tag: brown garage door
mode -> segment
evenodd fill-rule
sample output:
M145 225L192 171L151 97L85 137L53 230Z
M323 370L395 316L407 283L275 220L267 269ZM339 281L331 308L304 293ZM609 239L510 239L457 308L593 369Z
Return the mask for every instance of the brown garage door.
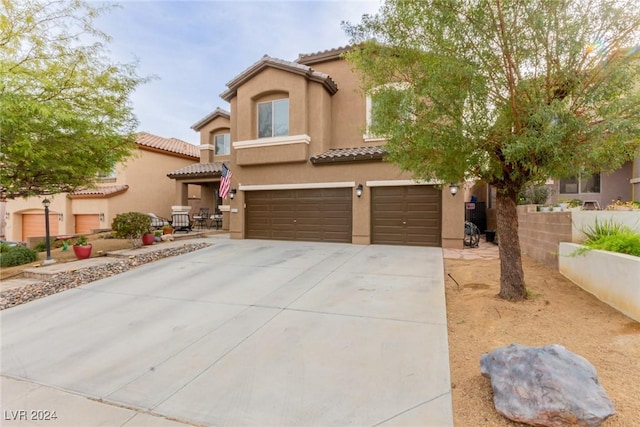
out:
M373 187L371 193L371 206L372 243L420 246L441 246L441 191L432 186L399 186L395 187Z
M245 213L246 223L246 237L256 239L343 242L350 243L352 232L352 188L321 189L253 191L246 193L246 209Z
M46 235L45 226L45 214L22 214L22 240L25 241L30 237L40 236L44 237ZM53 214L49 213L50 236L56 236L58 233L58 214Z
M92 230L99 229L100 227L99 216L96 214L79 214L75 216L75 234L90 234Z

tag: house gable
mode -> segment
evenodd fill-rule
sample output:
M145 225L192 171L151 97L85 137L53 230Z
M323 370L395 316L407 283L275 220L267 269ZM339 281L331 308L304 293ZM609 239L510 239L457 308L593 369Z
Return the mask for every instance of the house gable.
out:
M226 134L231 134L231 129L230 112L217 107L213 112L197 122L191 128L200 133L200 146L198 147L200 151L200 163L206 163L228 161L231 153L227 154L216 153L215 142L216 136L222 136ZM229 146L231 138L229 135Z

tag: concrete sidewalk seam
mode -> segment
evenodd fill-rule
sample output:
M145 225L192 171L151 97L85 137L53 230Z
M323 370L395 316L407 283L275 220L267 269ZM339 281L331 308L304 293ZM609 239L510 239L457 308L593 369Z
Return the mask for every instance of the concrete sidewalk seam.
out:
M185 351L203 340L207 337L233 321L238 317L250 310L251 306L245 306L245 309L239 312L234 316L228 319L217 326L183 347L163 360L156 364L153 368L158 368L179 355ZM110 396L131 384L137 381L148 373L144 372L128 382L105 394L105 396ZM189 383L199 375L210 367L208 366L201 372L185 384L185 385ZM211 366L217 362L217 360L210 365ZM158 406L157 404L154 408Z
M439 394L431 399L429 399L402 411L371 426L372 427L376 427L388 422L400 416L418 408L419 407L434 401L444 396L451 395L450 391Z
M406 323L426 325L442 326L445 325L446 327L446 323L436 322L430 322L404 319L390 318L371 316L360 315L341 313L319 311L313 310L303 309L289 308L285 308L284 310L304 313L321 314L340 317L344 317L375 320L390 321Z
M248 335L241 340L236 344L203 369L196 375L180 387L175 390L171 394L154 405L152 409L154 409L161 405L190 384L194 382L198 378L225 358L231 353L243 344L276 318L283 310L278 311L271 317Z

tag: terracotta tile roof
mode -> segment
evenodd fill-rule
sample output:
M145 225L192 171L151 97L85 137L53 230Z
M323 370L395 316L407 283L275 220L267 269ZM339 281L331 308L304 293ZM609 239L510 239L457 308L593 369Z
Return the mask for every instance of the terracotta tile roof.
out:
M305 54L300 53L295 62L306 65L310 65L326 61L333 60L340 58L343 53L353 49L354 45L346 45L348 46L339 47L326 50L318 52Z
M362 161L371 160L381 160L387 153L383 146L366 146L368 147L346 148L331 149L323 153L309 157L312 164L318 164L344 162Z
M167 176L170 178L193 177L203 177L220 176L221 171L223 163L221 162L213 162L211 163L198 163L187 166L173 171L168 173Z
M261 59L249 67L233 79L227 83L228 89L220 95L222 99L228 102L236 95L238 87L245 83L254 76L268 67L272 67L304 76L310 80L318 82L323 84L330 94L335 94L338 90L337 85L328 74L317 71L310 67L296 62L287 61L271 57L264 55Z
M116 195L121 194L127 191L129 187L128 185L113 185L111 186L105 186L93 188L80 189L69 194L69 198L105 198L112 197Z
M170 153L174 153L184 157L188 157L196 159L200 159L200 152L199 147L176 138L165 138L145 132L140 132L136 134L136 143L140 146Z
M191 126L194 131L198 131L208 123L215 118L219 116L226 117L228 120L230 117L230 112L218 107L214 111L203 118Z

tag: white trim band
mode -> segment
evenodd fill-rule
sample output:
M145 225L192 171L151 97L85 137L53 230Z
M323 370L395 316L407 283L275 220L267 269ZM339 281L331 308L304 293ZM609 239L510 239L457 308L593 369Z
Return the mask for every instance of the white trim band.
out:
M314 183L288 184L278 184L256 185L244 185L240 184L238 188L242 191L278 190L305 189L332 188L355 188L356 184L353 180L350 182L336 182Z
M214 150L215 148L216 147L212 144L202 144L197 147L201 150L206 150L204 149Z
M271 146L295 144L309 144L311 139L309 135L301 134L302 135L282 136L277 137L261 138L252 140L238 141L233 142L233 148L240 149L250 148Z
M401 186L418 185L437 185L442 184L442 182L430 180L432 181L402 180L378 180L374 181L366 181L366 186L371 187Z
M640 177L636 178L633 178L629 180L630 184L635 184L640 183Z

